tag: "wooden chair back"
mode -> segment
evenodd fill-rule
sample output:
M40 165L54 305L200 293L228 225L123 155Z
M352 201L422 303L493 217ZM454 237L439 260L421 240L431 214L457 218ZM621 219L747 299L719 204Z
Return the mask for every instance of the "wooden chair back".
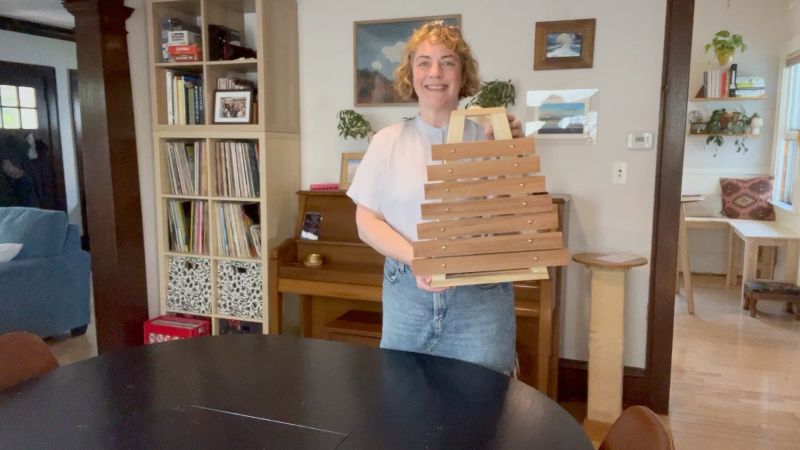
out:
M40 337L28 332L13 332L0 335L0 391L11 388L28 380L45 374L60 366L46 344Z
M668 430L655 413L647 407L637 405L627 408L614 423L600 446L598 450L624 450L637 449L660 450L674 450L674 443Z

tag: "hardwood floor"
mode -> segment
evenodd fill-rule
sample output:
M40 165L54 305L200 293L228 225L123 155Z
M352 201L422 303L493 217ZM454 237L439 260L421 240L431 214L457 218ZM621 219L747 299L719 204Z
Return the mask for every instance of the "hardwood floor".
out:
M751 318L738 302L739 288L724 288L724 277L694 275L693 279L695 296L695 316L688 315L684 296L679 296L676 302L675 333L673 351L671 415L661 417L671 430L677 449L774 449L779 450L800 448L800 322L796 322L790 314L783 312L783 304L776 302L760 302L757 318ZM61 365L97 355L93 323L85 336L48 341ZM577 417L585 416L585 405L573 402L562 405ZM597 444L603 439L606 429L586 429Z
M800 449L800 322L795 322L791 314L783 312L783 304L776 302L759 302L757 318L751 318L738 301L740 287L724 288L724 276L694 276L695 316L688 315L684 295L676 299L670 415L662 419L670 426L677 449Z

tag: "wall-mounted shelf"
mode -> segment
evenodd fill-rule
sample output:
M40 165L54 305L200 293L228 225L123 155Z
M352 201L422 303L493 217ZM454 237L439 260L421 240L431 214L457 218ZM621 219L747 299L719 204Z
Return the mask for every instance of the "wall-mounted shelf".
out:
M695 97L690 101L697 102L708 102L731 101L756 101L765 100L767 96L762 96L760 97Z

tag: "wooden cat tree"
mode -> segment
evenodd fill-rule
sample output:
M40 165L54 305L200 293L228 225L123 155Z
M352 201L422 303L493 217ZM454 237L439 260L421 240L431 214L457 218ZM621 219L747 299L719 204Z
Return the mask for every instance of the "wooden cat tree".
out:
M535 174L540 171L540 158L535 154L534 141L529 138L512 139L505 108L479 108L452 112L446 144L432 146L432 159L441 163L428 166L428 182L425 186L425 199L439 202L422 204L422 218L430 221L417 224L419 241L414 243L413 272L417 275L433 275L431 286L440 287L549 278L546 267L568 265L570 255L563 247L562 232L552 231L558 228L558 215L545 186L545 176ZM462 143L466 117L490 120L496 140Z

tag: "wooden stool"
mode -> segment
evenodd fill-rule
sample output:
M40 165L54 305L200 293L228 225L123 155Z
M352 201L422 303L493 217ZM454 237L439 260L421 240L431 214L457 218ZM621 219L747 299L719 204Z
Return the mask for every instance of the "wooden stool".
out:
M350 310L324 327L326 339L365 345L375 347L379 347L382 334L382 314L378 312L358 310Z
M786 301L786 312L794 313L796 320L800 320L800 287L793 283L759 279L744 282L744 296L743 309L749 309L751 317L756 317L757 307L757 302L761 300Z
M586 266L592 271L591 292L591 312L590 327L587 420L611 424L618 418L622 411L623 358L624 342L624 309L626 273L630 268L645 265L648 259L630 255L608 255L593 253L581 253L573 256L573 260Z

